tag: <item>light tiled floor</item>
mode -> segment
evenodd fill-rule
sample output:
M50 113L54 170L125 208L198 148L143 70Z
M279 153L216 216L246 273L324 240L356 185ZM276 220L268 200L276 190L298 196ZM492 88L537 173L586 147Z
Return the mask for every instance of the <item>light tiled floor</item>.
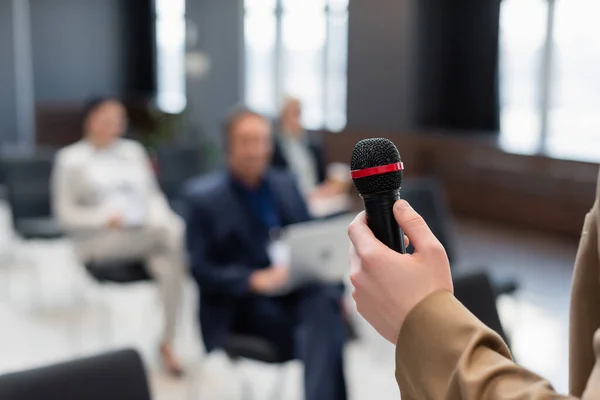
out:
M156 294L150 284L143 284L121 288L100 288L88 279L73 259L68 242L16 246L10 238L6 208L2 207L0 215L0 248L16 250L22 259L9 268L5 261L0 268L0 373L27 368L116 348L132 346L141 351L149 369L155 399L184 399L215 400L240 398L240 375L248 378L259 399L266 398L272 385L279 376L275 368L245 361L235 369L222 354L216 353L207 358L203 353L196 323L196 291L191 281L186 289L178 350L186 362L189 372L187 378L179 381L163 376L158 366L155 346L160 324ZM502 317L512 335L515 355L520 363L547 377L560 392L567 390L568 293L576 245L551 238L465 222L456 224L458 253L464 268L484 266L497 276L513 276L522 279L522 290L516 299L503 299L500 303ZM398 399L399 395L394 378L394 348L384 341L358 316L354 314L361 339L347 347L346 368L351 399ZM286 368L285 400L302 399L302 365L291 362ZM22 258L36 261L37 268L30 267ZM39 308L40 303L42 311L32 311L32 304ZM34 277L42 277L37 285Z

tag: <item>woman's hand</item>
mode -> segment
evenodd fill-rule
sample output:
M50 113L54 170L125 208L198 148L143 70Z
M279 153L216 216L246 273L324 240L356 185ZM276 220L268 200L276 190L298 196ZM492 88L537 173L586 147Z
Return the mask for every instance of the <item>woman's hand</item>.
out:
M109 219L107 224L109 228L114 229L121 229L123 226L123 218L122 214L118 213L114 213Z
M353 295L359 312L384 338L395 344L402 326L407 316L416 305L431 294L438 291L454 292L447 255L442 245L432 233L421 216L414 211L405 200L401 200L394 205L394 215L397 222L413 244L415 249L414 254L398 254L376 239L367 224L365 213L361 213L349 227L349 233L353 246L351 250L351 281L354 287Z

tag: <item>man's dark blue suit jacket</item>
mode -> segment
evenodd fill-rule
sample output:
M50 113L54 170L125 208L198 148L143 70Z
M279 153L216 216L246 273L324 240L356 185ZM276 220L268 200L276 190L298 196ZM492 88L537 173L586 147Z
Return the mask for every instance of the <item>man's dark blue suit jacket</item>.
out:
M185 215L187 226L187 243L193 275L200 288L200 319L204 342L208 351L223 346L233 322L236 306L249 292L249 277L254 270L270 267L270 261L266 249L269 238L269 230L250 208L236 190L229 174L223 171L193 180L187 184L184 191ZM298 189L294 176L287 172L269 170L265 177L279 210L280 224L284 226L307 221L310 217L305 202Z

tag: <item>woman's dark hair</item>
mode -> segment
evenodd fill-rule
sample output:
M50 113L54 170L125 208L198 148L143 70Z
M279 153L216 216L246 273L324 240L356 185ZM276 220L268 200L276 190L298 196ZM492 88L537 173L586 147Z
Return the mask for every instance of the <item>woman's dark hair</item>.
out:
M82 135L85 135L86 123L91 114L93 114L97 109L103 105L108 102L116 102L122 104L120 100L113 98L109 97L105 97L97 96L99 97L94 97L86 101L84 105L81 110L80 117L80 131Z

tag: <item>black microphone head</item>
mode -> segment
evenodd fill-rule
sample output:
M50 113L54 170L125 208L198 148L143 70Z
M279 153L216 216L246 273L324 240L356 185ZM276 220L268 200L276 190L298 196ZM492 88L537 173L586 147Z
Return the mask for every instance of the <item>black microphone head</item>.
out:
M352 155L351 164L351 169L353 172L370 169L370 168L386 166L401 163L401 158L398 150L394 143L387 139L381 138L368 138L360 141L356 144ZM402 184L403 176L402 169L389 172L377 173L373 173L363 177L353 177L354 184L360 194L365 195L393 190L400 188Z

